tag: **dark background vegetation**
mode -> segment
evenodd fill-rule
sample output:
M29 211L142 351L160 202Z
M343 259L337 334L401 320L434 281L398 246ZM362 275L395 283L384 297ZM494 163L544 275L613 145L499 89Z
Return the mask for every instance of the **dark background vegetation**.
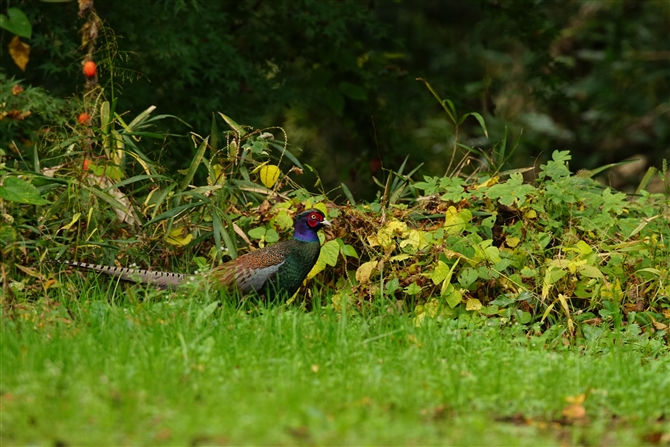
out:
M424 162L419 174L444 174L452 153L454 131L443 109L417 77L427 79L441 96L453 100L459 113L479 112L486 120L491 138L485 138L475 119L468 119L459 130L459 141L489 151L502 139L506 127L512 142L520 141L509 167L529 166L546 160L555 149L572 151L572 170L593 168L632 157L641 158L641 170L630 179L604 178L617 188L634 187L645 168L670 157L670 4L666 1L547 1L462 0L444 1L182 0L95 0L95 8L106 25L95 56L108 99L118 98L117 110L132 117L154 104L158 112L176 115L192 126L192 130L175 120L161 128L163 132L210 134L213 112L221 111L244 125L284 127L301 161L316 168L327 190L345 182L358 198L372 198L377 190L370 177L383 178L382 168L397 170L407 155L410 169ZM60 3L2 0L0 12L15 6L27 14L33 26L30 61L24 73L15 66L6 48L13 35L0 29L0 80L23 79L25 84L46 89L42 98L34 100L34 114L20 126L0 120L0 148L17 157L17 148L28 157L40 139L35 132L54 109L53 100L66 99L76 105L83 88L78 11L77 1ZM193 154L188 138L172 138L161 150L162 161L175 170L188 165ZM303 178L306 186L315 184L308 171Z

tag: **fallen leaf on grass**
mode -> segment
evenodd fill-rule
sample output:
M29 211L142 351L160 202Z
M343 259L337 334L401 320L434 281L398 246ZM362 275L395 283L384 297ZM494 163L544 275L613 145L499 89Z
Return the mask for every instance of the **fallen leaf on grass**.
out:
M574 396L568 396L565 400L571 404L563 409L562 414L566 419L573 420L577 420L582 419L586 416L586 412L585 408L582 404L586 401L586 394L581 394Z
M652 317L654 316L650 316L650 318L655 329L660 330L664 330L668 328L668 325L657 321Z
M583 419L586 415L586 411L583 405L577 404L570 404L562 411L562 415L566 418L572 420L576 420Z

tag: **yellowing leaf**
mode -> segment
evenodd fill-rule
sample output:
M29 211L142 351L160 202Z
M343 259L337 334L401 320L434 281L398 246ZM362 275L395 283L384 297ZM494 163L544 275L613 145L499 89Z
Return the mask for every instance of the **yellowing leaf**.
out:
M307 280L309 280L316 276L319 273L325 269L326 264L324 259L320 255L315 264L308 274L303 283L304 284L306 284Z
M55 285L58 283L57 280L53 279L50 279L46 281L43 286L44 288L44 290L48 290L51 286Z
M589 254L593 252L592 248L585 242L581 240L577 242L576 246L580 253L583 255Z
M393 256L389 258L389 261L401 261L410 258L410 255L406 254L402 254L394 256Z
M573 275L577 270L577 269L585 265L586 265L587 261L585 260L570 260L568 264L568 269Z
M426 247L429 244L424 236L423 231L415 230L409 230L407 233L407 239L400 242L400 248L409 248L408 252L409 251L413 253Z
M26 66L29 61L30 49L29 45L21 41L18 35L15 35L12 39L8 46L10 55L17 66L23 71L25 71Z
M390 235L395 235L405 237L407 233L407 226L405 223L395 219L393 219L387 223L386 227L385 227Z
M359 266L356 272L356 278L358 282L362 284L367 283L370 279L372 273L378 264L378 261L369 261Z
M620 301L623 296L623 292L621 289L621 283L617 277L613 283L606 281L603 287L600 291L601 298L605 299L609 299L617 301Z
M466 310L469 311L475 311L479 310L483 307L482 306L481 302L477 299L473 298L469 298L466 302Z
M437 299L433 298L424 306L425 311L427 312L429 316L433 318L437 315L439 308L439 302Z
M586 398L586 394L583 393L578 395L572 396L567 396L565 397L565 401L572 404L582 404L585 402Z
M665 324L657 321L650 315L650 320L651 318L652 323L656 330L664 330L668 328L668 325Z
M167 242L173 245L181 246L185 246L192 240L193 236L189 233L183 236L183 228L176 228L171 231L166 239Z
M449 276L450 270L448 266L442 261L438 261L438 264L431 276L432 281L436 285L441 283Z
M263 165L260 170L260 179L263 184L268 188L272 188L278 180L281 171L279 167L275 165Z
M567 419L575 420L579 419L583 419L586 415L586 411L584 406L580 404L570 404L562 411L562 415Z
M507 246L513 248L517 246L520 242L520 238L508 236L505 241Z
M573 321L571 317L569 306L566 298L569 298L559 292L558 299L565 313L568 318L568 328L571 334L574 332L574 326Z
M31 267L27 267L17 264L14 265L23 272L30 276L37 278L41 278L43 276L37 270Z
M531 209L524 214L524 217L528 219L533 219L537 218L537 213L536 211Z
M445 214L445 223L444 225L446 233L453 235L461 233L465 229L466 223L472 219L472 214L467 208L459 212L454 206L450 206L447 210Z
M392 236L392 232L385 228L380 229L377 234L377 239L380 245L385 249L391 247L394 243Z
M325 216L328 216L328 212L327 208L325 204L321 202L319 202L310 207L311 208L315 208L321 211L322 211Z
M486 188L492 186L497 183L498 183L499 177L495 176L478 185L474 188L477 189Z
M304 283L308 280L312 278L325 269L326 265L335 266L339 255L340 247L336 239L322 245L320 253L316 263L310 271L307 276Z
M79 219L81 215L81 213L75 213L70 223L58 229L60 230L57 231L65 230L69 230Z
M209 182L210 186L214 184L220 185L224 185L225 183L226 177L225 172L220 164L214 164L212 167L212 172L215 178L213 182L212 179L208 179L208 184Z

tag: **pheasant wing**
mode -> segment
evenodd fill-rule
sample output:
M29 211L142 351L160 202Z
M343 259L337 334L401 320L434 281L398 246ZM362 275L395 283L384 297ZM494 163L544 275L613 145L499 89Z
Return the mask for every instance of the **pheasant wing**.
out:
M215 269L209 274L212 279L216 281L224 288L236 288L243 294L247 294L253 291L263 291L267 281L275 275L286 260L286 250L283 243L279 243L263 249L251 252L227 263Z

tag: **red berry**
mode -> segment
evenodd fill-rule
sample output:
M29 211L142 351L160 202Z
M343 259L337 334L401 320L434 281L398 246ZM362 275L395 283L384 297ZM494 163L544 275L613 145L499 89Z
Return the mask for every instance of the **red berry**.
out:
M87 61L83 66L83 72L86 76L90 78L95 76L96 75L97 67L95 62L91 61Z
M78 120L79 124L83 125L87 125L90 123L91 117L89 114L84 112L85 113L81 113L78 117Z
M83 170L89 170L90 160L88 159L84 159L83 162L83 167L82 165Z

